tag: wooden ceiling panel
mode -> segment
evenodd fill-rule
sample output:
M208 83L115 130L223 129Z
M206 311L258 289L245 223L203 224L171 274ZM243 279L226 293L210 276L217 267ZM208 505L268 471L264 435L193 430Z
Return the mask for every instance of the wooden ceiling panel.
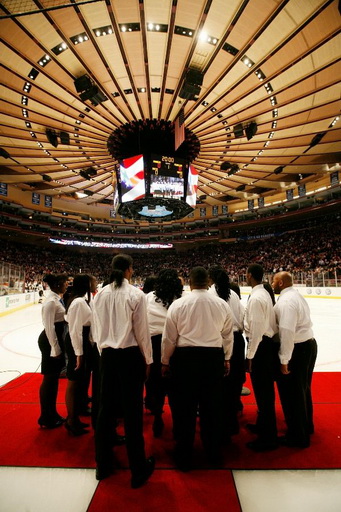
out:
M49 171L54 179L47 185L53 195L72 194L75 186L93 191L95 195L79 204L83 205L112 196L111 185L106 184L115 164L108 152L107 139L112 130L128 122L151 117L173 121L183 105L185 109L185 125L199 137L201 150L193 164L199 170L200 194L205 195L207 204L215 204L221 197L234 195L242 207L247 197L285 198L283 186L290 186L290 175L306 174L306 182L317 188L328 172L324 166L338 162L339 126L336 118L340 111L340 44L338 2L327 0L300 2L293 0L230 0L191 0L165 1L113 0L109 2L98 2L9 19L1 19L3 82L0 121L0 144L10 157L0 156L0 166L6 166L8 173L1 171L1 178L17 180L18 187L31 193L30 182L44 188L41 175ZM87 73L109 99L94 105L91 100L81 101L73 80ZM178 96L188 67L203 72L203 83L197 99L187 100ZM223 161L239 164L240 172L228 178L219 170ZM98 170L96 180L85 180L77 173L90 165ZM147 22L168 24L168 31L160 33L147 31ZM105 25L113 25L113 34L97 38L92 30ZM53 147L46 138L46 128L54 128L58 139L58 148ZM140 23L139 31L121 33L118 24ZM175 33L173 24L195 30L194 38ZM86 31L90 40L74 46L69 38ZM218 39L217 45L197 39L201 30ZM258 130L248 142L245 131L252 120L256 122ZM64 40L70 48L55 56L51 49ZM51 54L51 60L44 68L37 63L46 52ZM60 143L60 130L70 134L70 144ZM319 133L326 135L315 145L311 146L312 138ZM245 55L255 63L249 68L240 59ZM242 135L236 137L233 130L238 123L242 125ZM33 67L39 72L34 80L27 77ZM235 190L241 183L248 187L243 193ZM281 175L273 174L279 165L285 168ZM25 94L23 85L30 82L31 89ZM26 107L22 102L24 94L29 99ZM147 87L146 92L137 92L140 87ZM159 92L151 92L152 87L160 88Z

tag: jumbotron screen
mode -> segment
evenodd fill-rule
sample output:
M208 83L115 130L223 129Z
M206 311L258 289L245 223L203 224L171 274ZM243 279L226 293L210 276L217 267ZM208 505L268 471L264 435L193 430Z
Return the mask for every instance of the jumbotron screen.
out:
M146 193L145 186L145 177L144 160L143 155L138 155L123 160L120 165L120 175L121 201L122 203L144 198Z
M143 220L150 220L160 218L166 220L181 218L192 212L196 202L196 193L198 178L198 174L193 166L188 166L185 161L169 156L152 154L148 156L141 154L122 160L117 171L117 187L120 205L118 211L123 216Z
M173 157L158 155L151 155L151 170L149 174L150 178L150 188L149 192L151 197L159 198L160 197L165 198L180 199L182 200L184 196L184 179L185 163L182 161Z

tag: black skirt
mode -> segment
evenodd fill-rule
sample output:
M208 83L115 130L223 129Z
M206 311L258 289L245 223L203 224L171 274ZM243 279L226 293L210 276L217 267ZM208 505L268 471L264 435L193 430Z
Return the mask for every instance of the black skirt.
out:
M38 339L39 348L42 354L41 371L42 375L59 374L65 364L64 349L64 338L63 340L65 322L55 322L55 328L57 337L59 345L63 353L58 357L51 357L51 346L47 337L45 330L43 330Z

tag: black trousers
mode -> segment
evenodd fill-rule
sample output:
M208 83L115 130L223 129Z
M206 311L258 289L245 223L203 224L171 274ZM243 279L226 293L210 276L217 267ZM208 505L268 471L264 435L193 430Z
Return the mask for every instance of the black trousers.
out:
M199 405L200 425L200 432L203 445L210 456L218 456L222 442L223 379L224 371L224 354L222 348L191 347L176 348L170 362L171 376L170 390L173 419L173 429L176 442L176 456L186 463L191 459L195 434L197 411Z
M162 335L160 334L151 337L153 354L153 362L151 366L148 380L146 383L147 394L146 399L150 407L153 414L158 415L162 414L165 399L167 384L167 379L162 378L161 367L161 347Z
M311 386L313 371L317 355L317 344L315 338L305 342L295 344L291 359L288 366L290 374L286 375L280 374L277 383L281 402L287 425L287 438L293 442L303 446L309 446L310 442L310 434L314 433L313 414L313 408L311 390Z
M233 351L230 363L230 374L223 379L224 401L224 407L223 411L224 415L224 435L230 436L239 432L238 413L240 409L240 397L243 384L245 381L245 340L241 332L234 332L234 338Z
M40 420L46 423L55 423L59 416L56 409L56 405L59 381L59 375L65 363L64 353L59 358L51 357L51 346L44 329L39 337L38 344L42 355L41 372L44 377L39 392L41 413ZM61 351L64 351L64 342L63 338L64 328L64 322L57 322L55 325L55 329Z
M98 413L99 403L99 396L100 392L99 387L100 358L100 356L97 345L95 342L90 349L89 356L91 372L92 372L91 379L91 393L92 397L91 412L91 418L92 426L95 430L96 426Z
M114 430L118 409L122 404L126 441L126 445L130 468L133 476L139 475L144 472L146 463L143 432L143 392L146 370L145 361L138 346L122 349L106 348L102 350L100 362L100 374L99 379L100 391L99 408L95 435L96 461L99 466L111 466L113 462L113 455L112 450Z
M251 379L258 409L257 425L258 437L261 442L268 443L277 442L277 431L275 407L275 382L279 369L279 359L278 355L279 347L279 343L272 338L264 336L258 347L252 362L252 366Z

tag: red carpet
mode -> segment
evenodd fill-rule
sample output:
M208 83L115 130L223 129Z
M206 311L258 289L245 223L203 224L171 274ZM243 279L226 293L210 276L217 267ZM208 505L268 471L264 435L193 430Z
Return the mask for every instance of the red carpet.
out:
M41 374L25 374L9 383L0 390L0 412L1 416L0 431L2 442L0 448L0 465L44 467L95 468L93 432L79 438L74 438L68 435L64 428L46 430L38 428L37 419L39 415L38 390L41 380ZM244 444L254 438L245 427L246 423L255 422L256 410L253 393L247 397L243 397L244 413L240 420L240 434L234 437L232 443L224 448L224 468L231 469L331 469L341 467L341 373L315 373L313 389L316 433L312 437L312 443L310 449L302 450L283 447L275 451L261 454L253 453ZM155 455L157 469L174 469L172 458L173 441L171 430L171 420L168 406L166 406L164 417L166 426L163 437L155 440L152 435L152 416L145 414L145 431L146 453ZM199 438L197 439L194 464L197 469L207 469ZM119 447L114 450L118 467L127 469L126 447ZM58 399L60 403L58 409L61 414L65 414L64 396L66 383L66 379L61 379ZM285 427L281 410L278 404L278 425L280 433L284 433Z
M237 495L231 470L221 470L193 471L189 473L183 473L173 470L156 470L147 485L132 491L130 487L130 475L128 471L119 471L106 480L102 481L98 487L87 512L110 512L114 511L141 512L206 512L211 510L234 512L242 512Z

